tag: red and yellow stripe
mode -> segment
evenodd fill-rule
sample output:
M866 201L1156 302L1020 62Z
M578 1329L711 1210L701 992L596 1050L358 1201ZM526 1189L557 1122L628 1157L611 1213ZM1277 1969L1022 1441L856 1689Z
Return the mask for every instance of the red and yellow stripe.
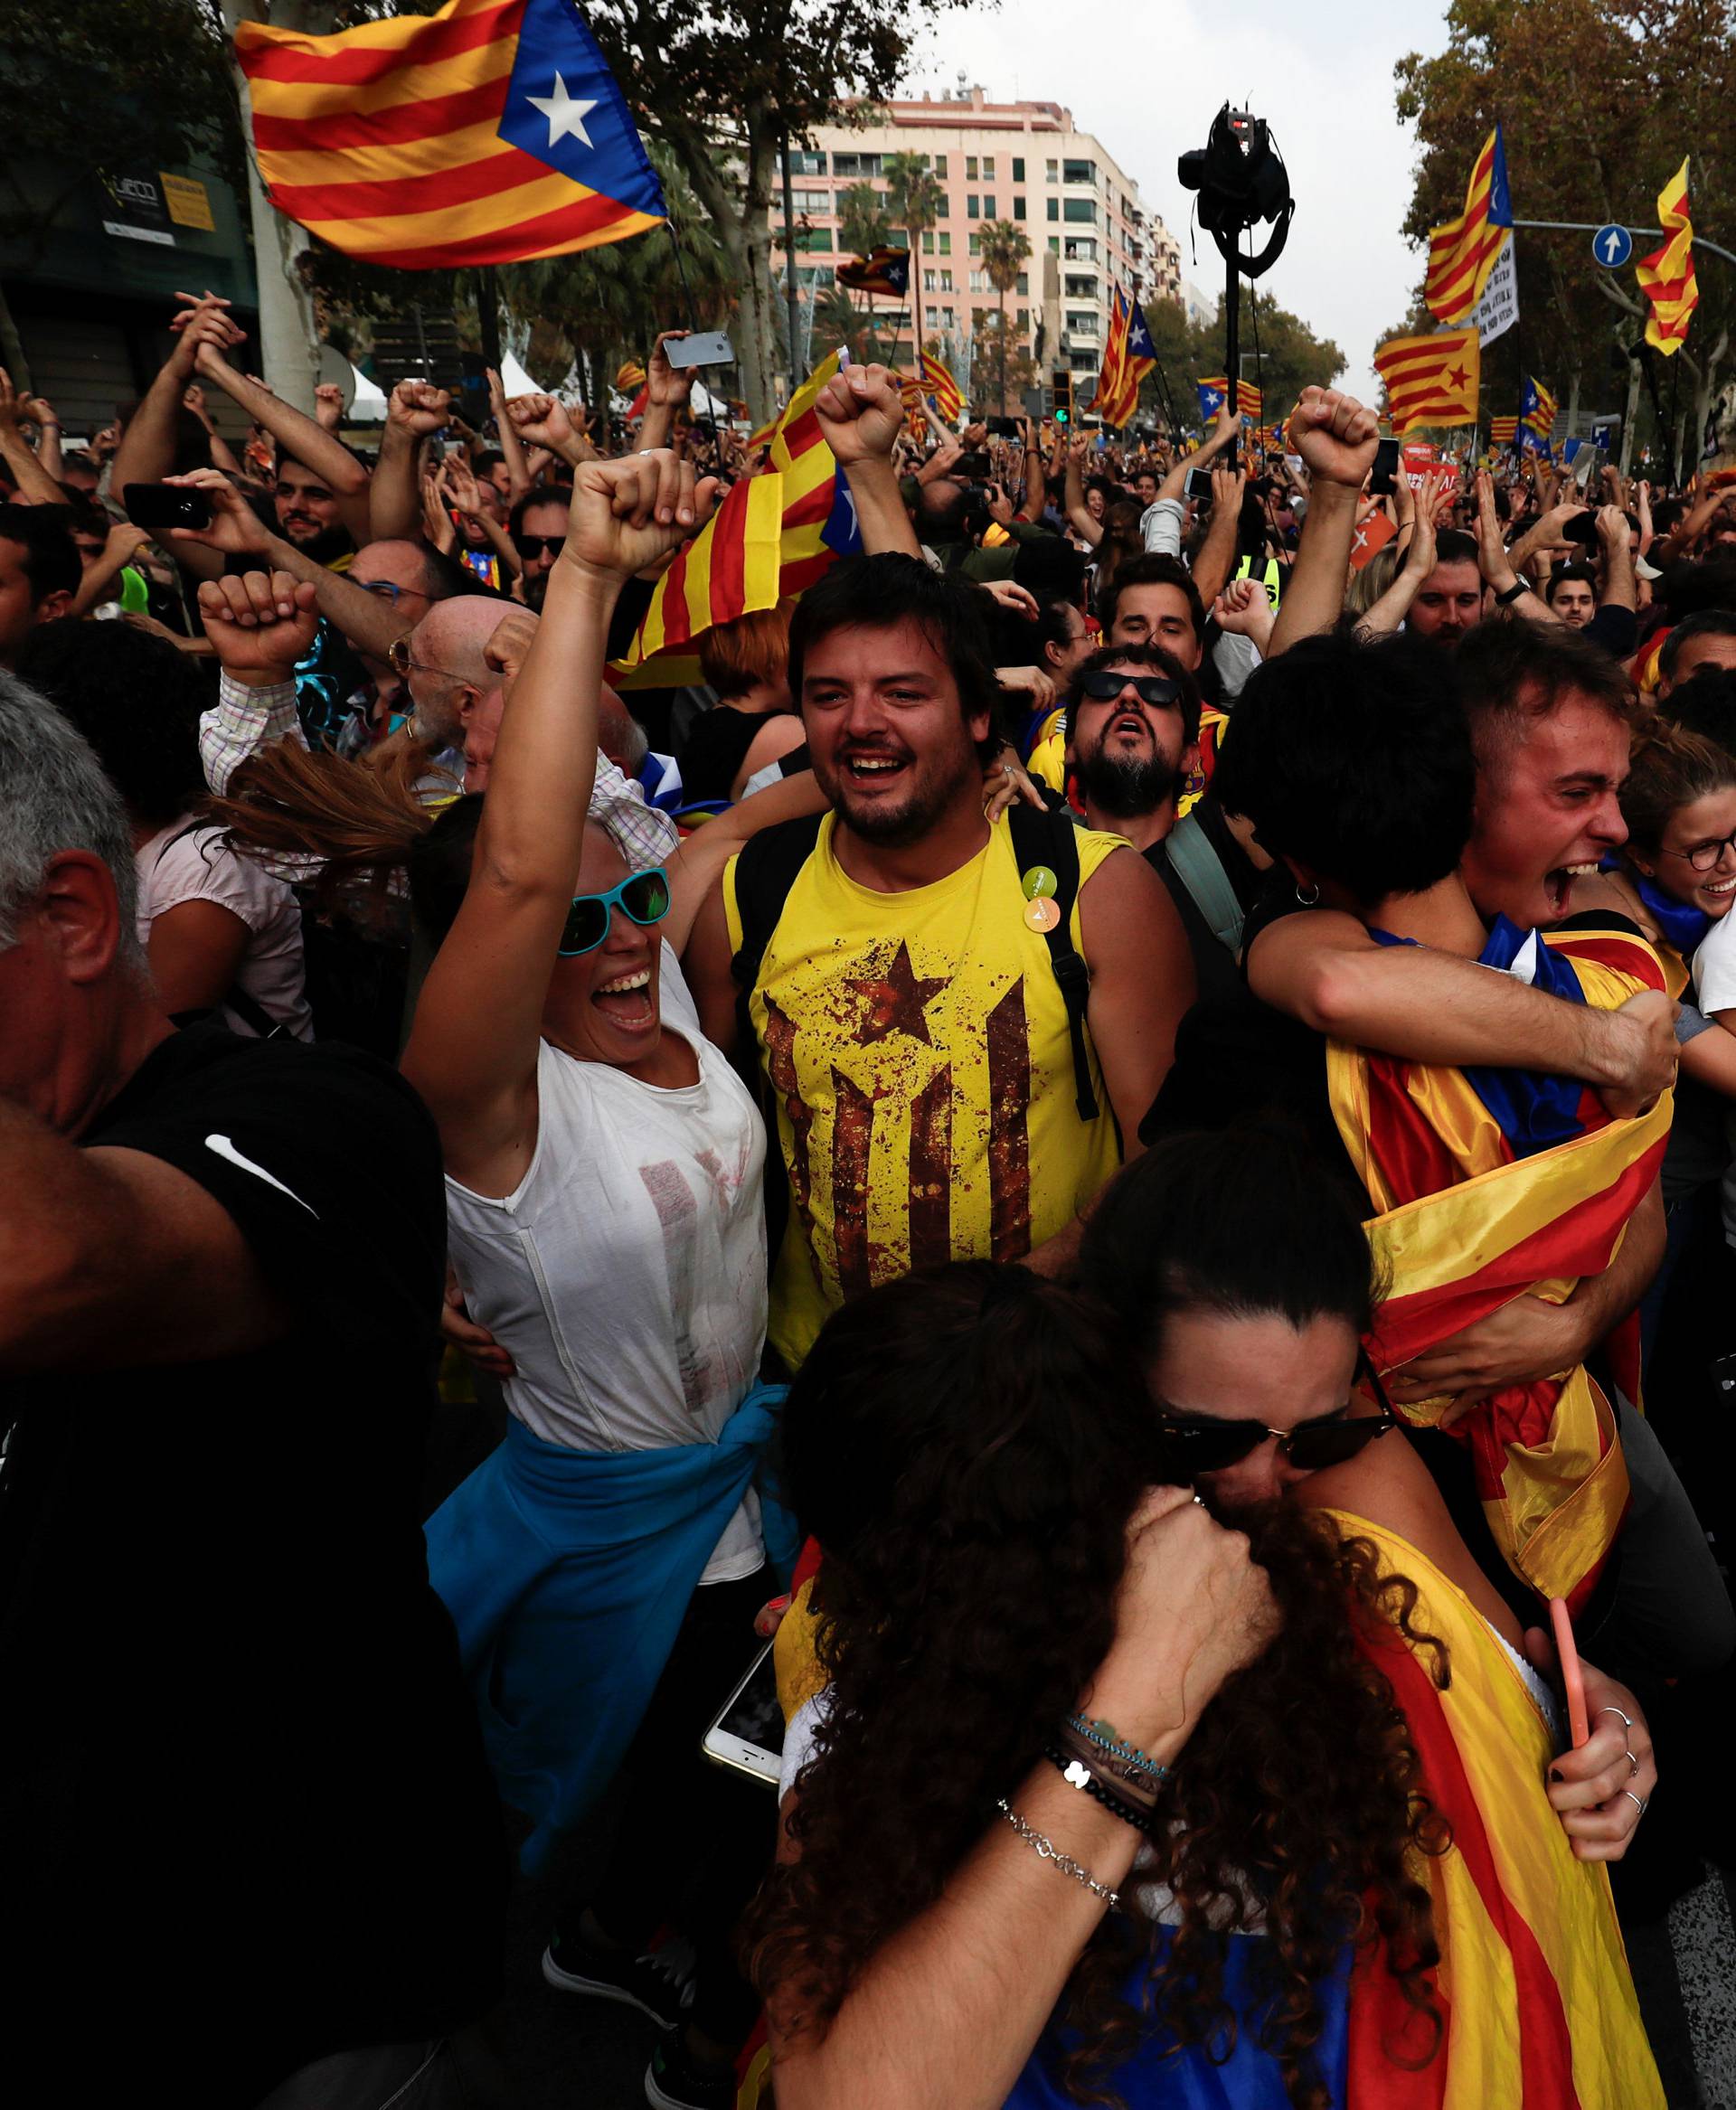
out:
M703 532L684 548L658 582L631 652L631 663L637 665L658 653L687 646L711 627L774 605L778 598L784 496L782 477L771 473L737 482Z
M1636 264L1637 274L1649 307L1646 334L1647 343L1666 355L1674 354L1684 342L1690 320L1699 298L1692 244L1693 233L1687 194L1688 160L1685 156L1680 169L1659 193L1657 203L1660 223L1667 237L1664 246Z
M1499 127L1489 135L1475 162L1461 216L1430 231L1429 262L1425 283L1425 303L1438 321L1448 325L1465 323L1475 306L1510 231L1492 223L1489 217Z
M1401 438L1421 426L1476 423L1480 374L1479 333L1474 328L1390 340L1377 350L1373 361L1388 391L1388 414L1394 433Z

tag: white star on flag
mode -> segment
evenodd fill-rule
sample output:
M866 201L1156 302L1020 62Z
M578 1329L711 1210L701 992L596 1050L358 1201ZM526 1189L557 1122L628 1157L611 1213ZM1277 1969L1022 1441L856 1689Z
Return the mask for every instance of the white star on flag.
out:
M546 98L528 96L526 100L547 118L550 130L548 145L551 148L567 135L574 136L588 147L595 146L585 128L584 120L598 105L597 99L585 100L571 98L558 71L554 76L553 93Z

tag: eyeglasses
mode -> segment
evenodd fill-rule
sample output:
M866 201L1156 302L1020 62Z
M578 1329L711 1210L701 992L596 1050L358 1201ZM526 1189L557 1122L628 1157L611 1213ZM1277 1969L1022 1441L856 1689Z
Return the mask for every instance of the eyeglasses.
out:
M1697 844L1686 852L1665 850L1662 853L1684 859L1696 871L1710 871L1717 866L1727 848L1736 852L1736 830L1723 838Z
M395 605L405 594L423 598L431 598L420 589L404 588L390 580L366 580L352 578L350 582L365 591Z
M561 957L579 956L600 946L609 935L612 909L618 904L633 922L642 927L653 927L665 918L672 901L665 871L661 867L633 873L608 893L573 897L558 949Z
M435 674L453 680L469 682L472 677L414 659L411 654L409 635L392 640L387 650L386 656L388 663L398 674L406 677L413 671Z
M1323 1418L1301 1423L1290 1430L1276 1429L1251 1420L1183 1417L1159 1412L1157 1425L1166 1461L1178 1478L1191 1482L1201 1474L1222 1470L1245 1459L1269 1437L1277 1437L1279 1455L1299 1471L1310 1472L1345 1463L1398 1425L1396 1415L1371 1363L1361 1354L1357 1373L1370 1389L1380 1408L1378 1415L1350 1419Z
M524 560L532 561L545 554L552 559L558 558L564 547L566 536L563 532L561 536L540 536L515 534L512 539L516 552Z
M1083 699L1108 702L1118 699L1128 687L1132 688L1143 702L1154 708L1178 707L1181 697L1180 688L1175 683L1160 676L1143 676L1097 670L1080 676L1080 690Z

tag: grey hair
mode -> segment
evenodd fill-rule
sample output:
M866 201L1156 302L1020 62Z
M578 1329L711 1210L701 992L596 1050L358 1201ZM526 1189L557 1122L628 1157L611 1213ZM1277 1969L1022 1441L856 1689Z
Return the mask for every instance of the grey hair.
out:
M146 960L137 935L137 875L130 824L123 803L86 740L52 703L15 676L0 670L0 950L16 944L18 918L40 894L52 858L68 850L91 851L108 867L115 886L121 928L118 957L126 965L142 970Z

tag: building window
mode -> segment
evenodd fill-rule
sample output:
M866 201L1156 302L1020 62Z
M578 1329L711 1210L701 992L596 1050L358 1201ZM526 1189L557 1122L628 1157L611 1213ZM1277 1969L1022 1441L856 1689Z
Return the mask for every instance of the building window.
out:
M969 273L968 290L977 293L989 291L989 283L986 273L981 270L974 270Z
M1069 184L1083 184L1095 186L1096 170L1093 161L1082 159L1068 159L1063 162L1062 181Z
M1016 278L1015 291L1022 296L1028 296L1029 292L1028 274L1021 271Z
M826 190L794 188L791 193L794 210L797 212L829 214L832 210L832 193Z
M797 229L794 238L794 245L797 252L816 252L831 254L835 248L835 235L828 229Z
M937 177L943 180L947 178L948 173L948 156L943 154L933 157L933 172Z
M1025 164L1023 157L1014 157L1012 161L1012 178L1014 183L1024 183L1025 179Z
M789 155L789 166L792 176L826 175L827 171L827 158L825 152L808 151L792 151Z
M922 254L932 255L936 253L935 236L931 231L925 231L922 235Z
M993 179L995 175L995 159L993 155L984 156L982 165L983 174L986 179Z
M1067 298L1094 300L1098 297L1098 285L1094 276L1068 274L1064 282L1064 292Z
M983 218L992 220L997 217L996 200L994 194L985 194L983 202L984 205Z
M1024 332L1029 328L1029 312L1027 308L1021 307L1016 310L1015 325L1018 331Z
M1097 260L1097 245L1091 238L1068 238L1065 246L1065 259L1070 261L1077 260L1093 262Z
M1046 201L1046 217L1051 221L1056 221L1060 216L1060 202L1051 195Z
M941 231L939 236L939 253L943 256L948 256L952 254L950 231Z
M1048 249L1051 253L1059 254L1061 250L1061 238L1052 236L1048 239Z
M1065 315L1065 327L1076 334L1096 338L1099 333L1099 325L1098 316L1090 310L1066 310Z
M937 290L937 273L932 270L926 270L923 275L923 287L925 292L933 292Z
M1015 221L1022 221L1027 218L1027 203L1024 196L1014 194L1012 205L1012 216Z
M937 307L929 306L925 311L925 326L930 329L938 329L939 325L939 315Z
M979 256L981 252L979 233L971 233L968 238L968 254L974 257Z
M955 320L955 309L950 306L944 306L941 312L945 327L950 328L953 325Z
M1048 159L1046 163L1046 179L1051 184L1059 181L1059 162L1054 159Z
M940 280L940 290L944 292L951 292L954 288L953 274L950 269L942 269L939 275Z
M837 153L834 156L834 174L840 178L875 178L882 174L882 155L876 153L858 154Z
M979 175L979 168L978 156L972 155L966 157L966 172L967 180L977 180Z
M1097 372L1099 367L1099 354L1094 351L1074 349L1070 354L1071 369L1075 372L1091 373Z
M967 193L966 217L971 221L980 218L978 193Z
M1096 224L1098 208L1094 199L1066 198L1062 203L1064 208L1062 216L1066 221Z

